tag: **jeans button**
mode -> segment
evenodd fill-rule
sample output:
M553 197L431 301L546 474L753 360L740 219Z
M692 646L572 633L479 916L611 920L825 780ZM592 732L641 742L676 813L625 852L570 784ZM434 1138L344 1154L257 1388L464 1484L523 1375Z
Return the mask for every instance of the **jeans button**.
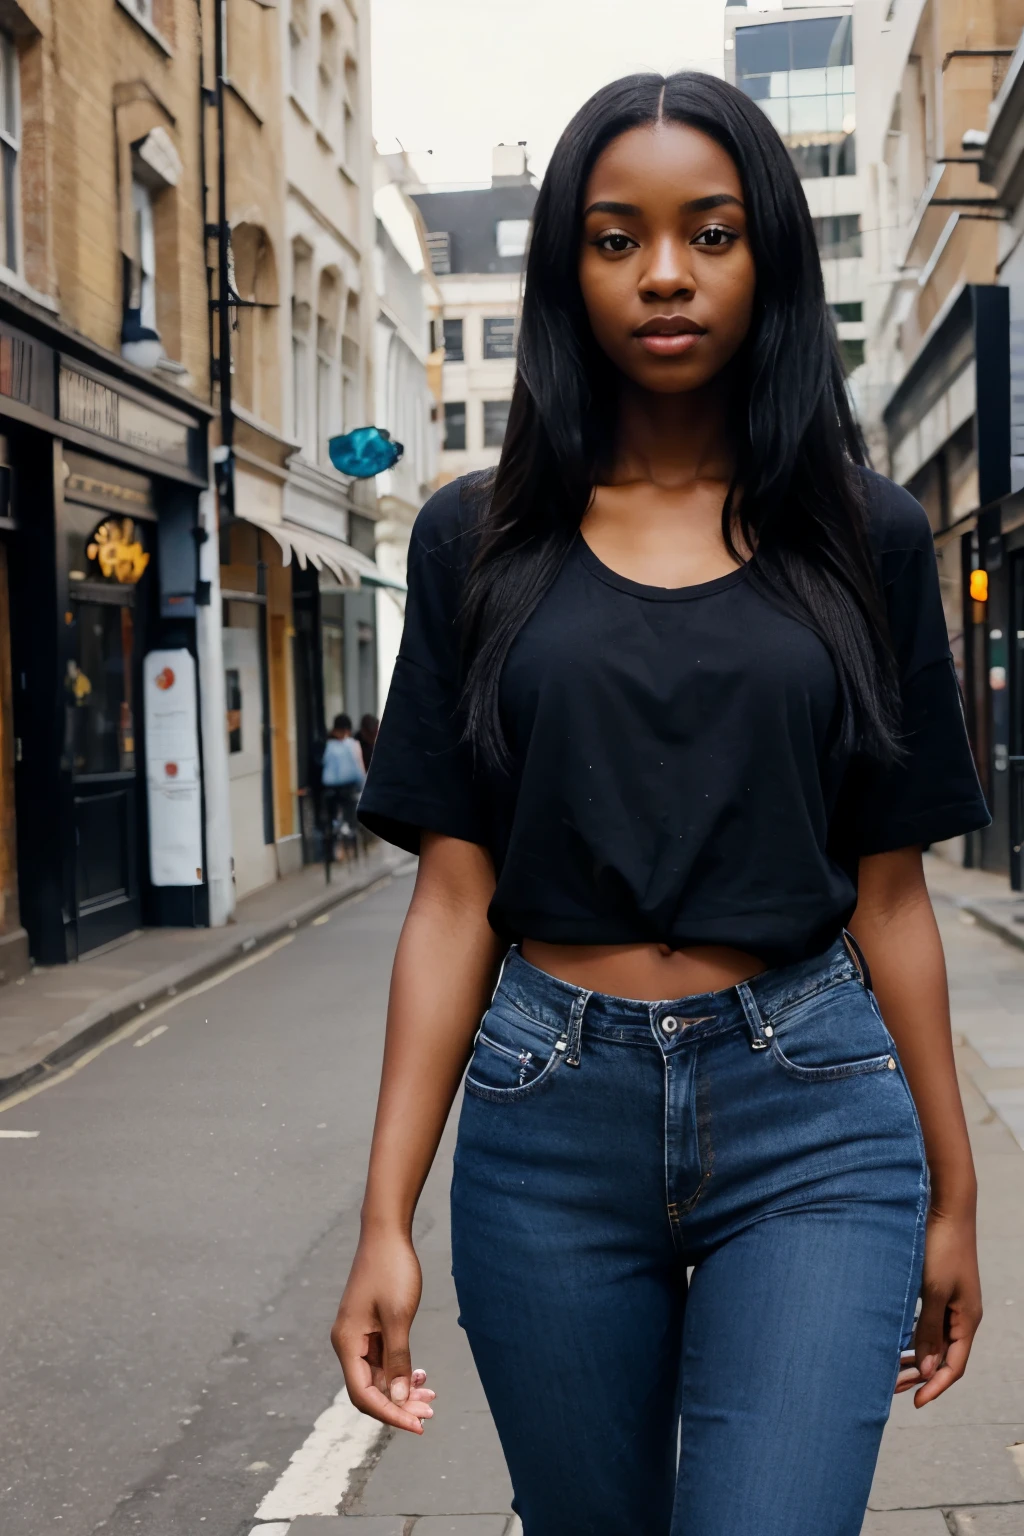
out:
M672 1016L667 1016L662 1021L661 1026L664 1033L669 1034L675 1033L679 1027L679 1020Z

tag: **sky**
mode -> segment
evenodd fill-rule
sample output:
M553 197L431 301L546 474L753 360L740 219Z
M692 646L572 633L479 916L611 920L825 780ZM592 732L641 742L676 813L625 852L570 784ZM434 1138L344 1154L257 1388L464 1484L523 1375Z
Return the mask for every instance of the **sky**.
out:
M423 181L445 184L489 181L491 146L526 139L531 168L540 175L566 122L594 90L611 79L646 69L664 73L686 66L721 74L724 0L372 0L373 130L382 153L392 151L400 140Z

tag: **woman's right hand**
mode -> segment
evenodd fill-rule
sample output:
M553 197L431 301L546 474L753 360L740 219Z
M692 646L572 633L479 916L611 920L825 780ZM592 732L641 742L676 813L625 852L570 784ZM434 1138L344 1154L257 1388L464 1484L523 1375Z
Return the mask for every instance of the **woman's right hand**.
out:
M420 1265L409 1237L403 1233L363 1233L330 1337L342 1368L350 1400L363 1412L383 1423L422 1435L424 1419L432 1417L434 1393L425 1386L425 1372L412 1369L408 1335L420 1299L422 1284Z

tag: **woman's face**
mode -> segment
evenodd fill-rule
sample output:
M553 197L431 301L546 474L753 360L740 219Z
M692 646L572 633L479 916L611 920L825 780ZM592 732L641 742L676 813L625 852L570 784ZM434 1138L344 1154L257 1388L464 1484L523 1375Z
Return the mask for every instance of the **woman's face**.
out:
M731 156L711 138L693 127L663 121L623 133L597 158L586 187L579 267L582 294L596 341L620 371L641 388L660 393L688 392L710 382L734 357L749 332L757 276L747 233L741 180Z

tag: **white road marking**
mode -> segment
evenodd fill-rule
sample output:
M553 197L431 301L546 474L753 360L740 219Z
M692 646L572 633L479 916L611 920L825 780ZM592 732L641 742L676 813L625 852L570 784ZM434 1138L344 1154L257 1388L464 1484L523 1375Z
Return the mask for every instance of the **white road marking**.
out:
M168 1025L160 1025L133 1042L135 1048L143 1047L167 1031Z
M287 1536L289 1525L288 1523L274 1523L272 1524L262 1524L254 1527L249 1536Z
M32 1139L39 1136L39 1131L9 1130L0 1130L0 1138L9 1139Z
M311 926L320 926L329 922L331 917L330 912L325 912L318 916L312 920Z
M294 941L295 935L290 934L261 949L258 953L239 960L213 977L159 1004L150 1011L147 1017L130 1021L80 1056L66 1068L51 1075L0 1101L0 1115L75 1075L110 1047L135 1035L145 1024L192 998L209 990L252 966L261 962Z
M267 1493L256 1511L256 1520L291 1520L299 1516L337 1516L353 1472L365 1459L384 1432L382 1425L359 1412L352 1404L344 1387L328 1409L318 1418L310 1435L294 1454L275 1486ZM262 1534L268 1527L259 1527Z

